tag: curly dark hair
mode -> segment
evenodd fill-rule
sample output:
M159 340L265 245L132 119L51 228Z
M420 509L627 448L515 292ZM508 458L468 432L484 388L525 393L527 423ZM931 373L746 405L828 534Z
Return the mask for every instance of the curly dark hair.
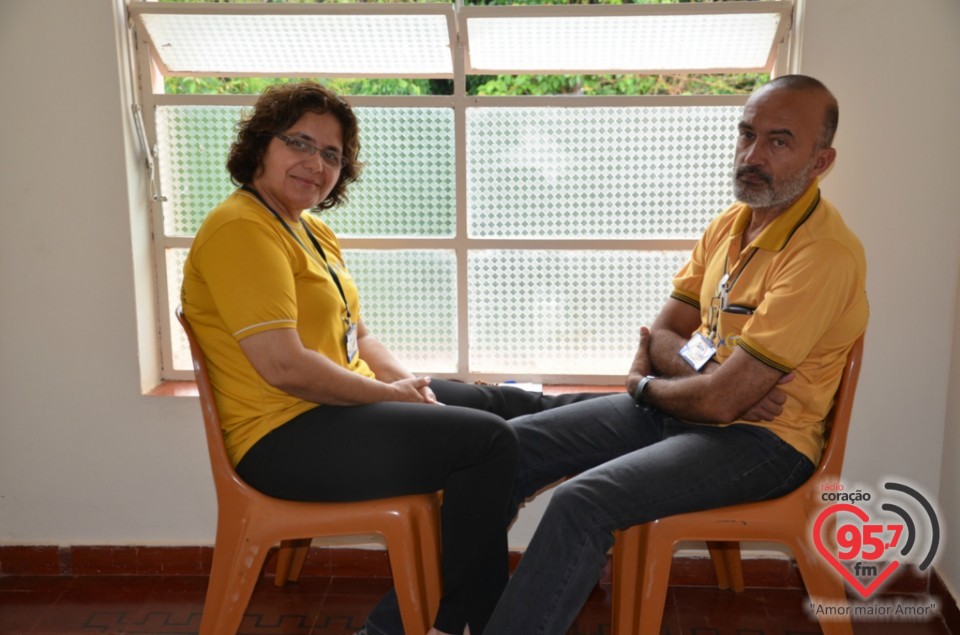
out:
M329 89L314 82L303 82L269 86L258 99L252 112L237 124L237 137L231 147L227 161L227 168L235 185L249 185L261 170L267 147L275 134L285 132L306 113L311 112L320 114L331 113L339 120L343 131L343 153L346 160L336 184L328 196L313 209L319 211L335 207L347 201L346 190L347 186L358 179L363 166L358 160L360 147L359 127L355 114L345 100Z

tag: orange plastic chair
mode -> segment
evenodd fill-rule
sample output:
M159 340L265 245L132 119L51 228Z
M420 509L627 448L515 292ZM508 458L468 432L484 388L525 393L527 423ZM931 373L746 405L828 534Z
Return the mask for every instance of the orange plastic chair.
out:
M223 440L221 427L204 356L182 309L178 307L175 313L189 339L205 427L210 460L218 501L218 521L211 573L200 626L200 635L236 635L270 547L281 540L291 557L305 554L311 537L379 534L385 538L405 633L419 635L428 631L439 606L441 590L438 524L439 494L412 495L361 502L335 503L295 502L272 498L257 491L241 480L230 463ZM300 568L279 563L278 570L285 569L284 578L296 579Z
M613 635L659 635L667 593L669 573L675 545L682 540L710 540L711 553L721 586L741 591L743 586L738 543L744 540L769 541L786 544L793 552L809 595L818 601L843 606L847 601L844 582L815 549L808 534L809 520L818 514L823 504L819 487L823 481L838 481L841 473L849 424L862 359L863 339L861 335L849 353L831 414L827 421L828 437L820 463L809 480L791 493L777 499L671 516L616 532L613 554ZM840 621L834 616L821 616L820 625L825 635L853 635L852 625L848 616Z

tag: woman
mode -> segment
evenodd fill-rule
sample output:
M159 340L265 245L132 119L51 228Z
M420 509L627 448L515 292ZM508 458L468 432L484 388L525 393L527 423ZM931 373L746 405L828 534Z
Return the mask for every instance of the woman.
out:
M303 211L329 209L345 201L346 187L360 175L358 123L346 102L319 84L309 82L270 87L259 99L251 116L241 122L226 165L238 189L210 213L198 232L185 265L182 306L206 354L222 420L226 446L240 476L258 490L278 498L309 501L352 501L445 490L441 516L445 591L430 635L481 633L508 577L505 519L518 459L517 437L504 419L578 399L554 399L514 389L497 389L414 377L374 338L362 320L356 286L344 264L338 240L325 223ZM370 633L399 633L394 605L386 598L380 623L367 622Z

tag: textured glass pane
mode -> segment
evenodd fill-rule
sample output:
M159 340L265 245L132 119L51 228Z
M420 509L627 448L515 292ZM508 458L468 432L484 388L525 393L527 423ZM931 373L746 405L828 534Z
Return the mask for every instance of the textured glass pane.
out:
M370 236L452 236L456 227L453 113L450 109L424 108L356 108L361 127L361 160L367 164L361 179L349 187L349 203L342 208L325 213L324 217L339 234ZM208 212L234 189L224 164L243 108L238 106L162 106L157 108L158 147L162 191L167 200L164 204L165 233L169 236L193 236Z
M348 203L344 207L326 215L331 226L341 235L376 236L453 236L456 226L456 208L454 118L452 108L356 108L361 126L361 159L366 165L360 180L351 186Z
M449 29L446 15L203 15L143 14L141 18L163 64L169 71L205 75L258 74L281 75L402 75L449 76L453 73Z
M702 71L712 69L766 69L780 19L779 13L763 14L687 15L650 15L468 18L467 23L471 70L475 72L613 72Z
M173 314L173 309L180 304L180 292L183 276L183 268L189 249L167 249L166 254L166 268L168 287L168 305L170 309L168 318L171 337L172 359L173 370L186 371L191 371L193 367L191 354L186 336Z
M457 367L458 343L456 301L456 259L453 251L430 251L424 250L386 251L348 250L345 254L347 265L359 288L364 323L391 352L410 369L417 372L455 372Z
M554 374L625 374L636 350L639 327L652 322L672 290L672 277L688 257L688 252L599 251L595 252L492 250L471 252L468 257L469 277L468 300L470 344L470 370L476 372Z
M382 251L348 250L345 255L349 269L360 290L363 320L372 333L394 353L408 368L417 372L456 372L458 349L456 305L456 259L451 251ZM171 249L166 252L169 307L175 307L179 304L184 262L188 253L187 249ZM192 370L192 364L187 339L170 313L174 370Z
M472 108L467 110L467 188L469 233L474 237L549 238L696 238L712 217L732 202L732 164L737 122L742 110L739 106L695 107L549 108Z
M191 236L195 234L206 214L234 189L225 166L229 148L235 137L235 126L241 115L241 106L159 106L156 111L161 192L168 200L163 204L165 233L169 236Z

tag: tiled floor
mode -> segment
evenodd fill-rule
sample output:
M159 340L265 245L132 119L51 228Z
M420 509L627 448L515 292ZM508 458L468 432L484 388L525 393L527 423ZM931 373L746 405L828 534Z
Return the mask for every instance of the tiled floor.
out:
M160 634L196 634L207 581L204 576L98 576L71 577L49 576L0 576L0 633L7 635L22 633L55 635L101 633ZM277 590L267 577L258 584L240 631L244 635L277 634L323 635L348 635L361 626L365 615L390 583L385 578L311 577ZM719 591L711 587L677 587L670 587L661 635L819 635L821 629L803 613L803 594L797 589L749 588L741 594ZM609 586L602 585L593 594L568 635L610 635ZM857 623L856 635L951 635L940 618L929 622Z

